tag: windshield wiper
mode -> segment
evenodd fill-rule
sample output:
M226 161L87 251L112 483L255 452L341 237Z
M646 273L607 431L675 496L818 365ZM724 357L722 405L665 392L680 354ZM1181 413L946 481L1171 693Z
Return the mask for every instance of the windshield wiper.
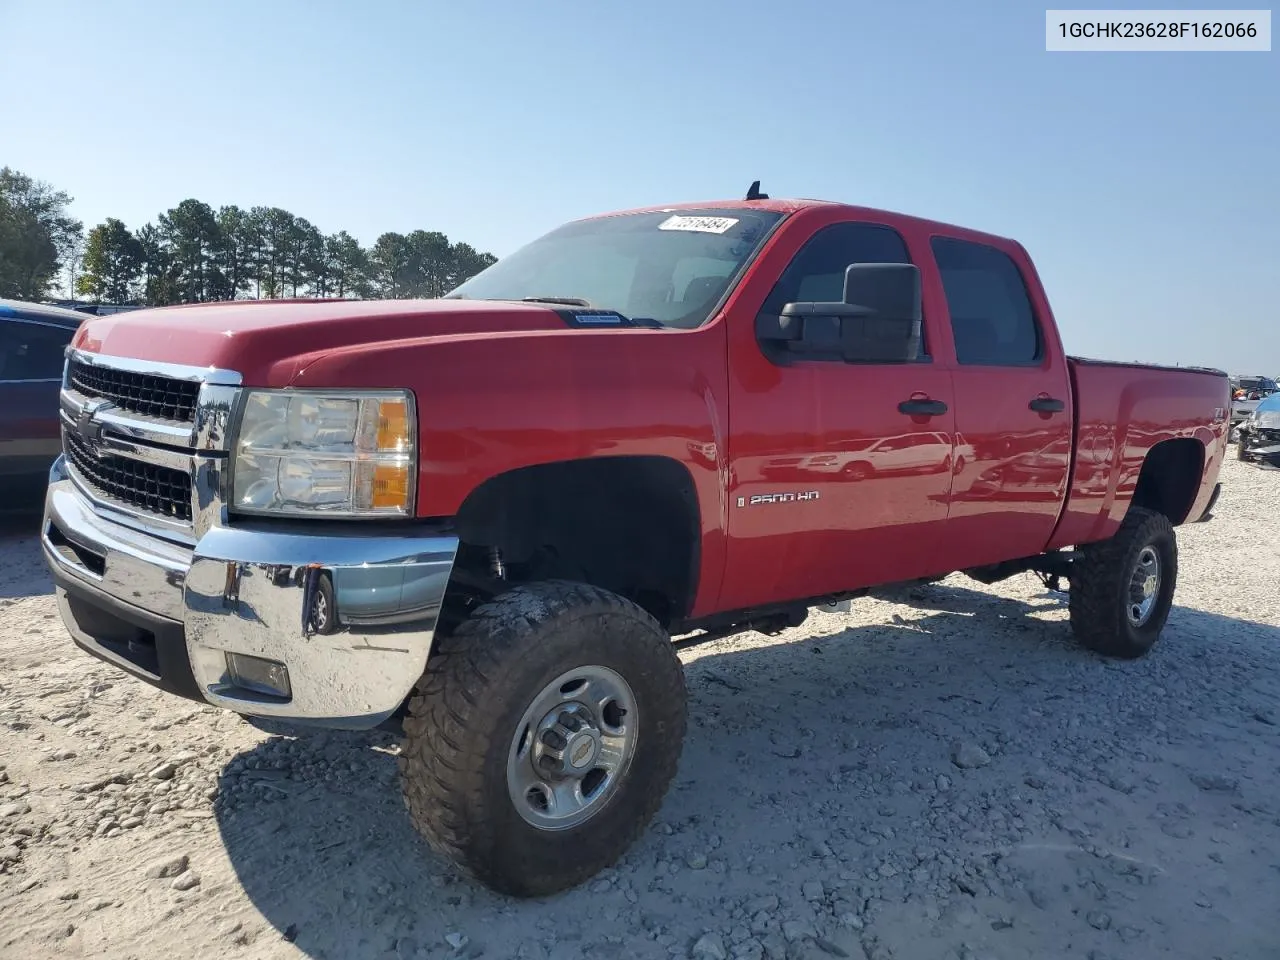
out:
M605 314L618 317L624 325L647 327L657 329L664 329L668 326L662 321L650 317L630 318L612 309L598 307L587 299L575 297L539 296L529 296L520 298L485 298L491 300L517 302L542 303L583 308L587 310L598 310Z
M530 302L560 304L572 306L589 307L595 306L590 301L582 298L572 297L542 296L521 297L521 302Z

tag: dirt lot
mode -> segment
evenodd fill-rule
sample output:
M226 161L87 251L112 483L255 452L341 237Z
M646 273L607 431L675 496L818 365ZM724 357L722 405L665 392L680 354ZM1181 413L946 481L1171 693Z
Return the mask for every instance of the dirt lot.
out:
M1029 575L987 590L961 576L901 598L860 600L850 614L819 614L779 639L749 633L686 652L692 725L679 777L655 824L619 865L586 887L546 902L508 902L457 878L410 833L397 789L394 739L383 735L270 736L236 717L162 695L78 652L63 633L33 537L8 535L0 547L0 957L136 958L628 957L943 958L1280 958L1280 473L1229 462L1216 520L1184 529L1178 601L1162 644L1142 663L1106 663L1071 644L1063 601Z

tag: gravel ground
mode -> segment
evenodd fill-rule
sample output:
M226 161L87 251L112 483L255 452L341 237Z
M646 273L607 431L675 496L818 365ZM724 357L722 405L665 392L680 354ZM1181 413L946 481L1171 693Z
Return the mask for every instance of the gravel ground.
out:
M1278 958L1280 946L1280 473L1230 461L1215 521L1178 531L1183 554L1177 603L1161 645L1140 663L1106 662L1072 645L1063 601L1028 574L989 590L961 576L904 595L858 601L850 614L819 613L779 638L747 633L686 651L692 724L680 774L655 824L621 863L583 888L544 902L508 902L457 877L411 834L397 789L394 739L384 734L269 735L234 716L163 695L76 651L61 627L33 537L10 534L0 547L0 957L138 958L597 957L793 958Z

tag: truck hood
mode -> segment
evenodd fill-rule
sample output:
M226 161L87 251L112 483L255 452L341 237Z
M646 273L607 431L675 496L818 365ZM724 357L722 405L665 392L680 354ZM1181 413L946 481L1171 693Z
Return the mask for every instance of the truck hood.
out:
M541 331L572 331L551 308L542 304L457 300L303 301L262 300L225 302L148 309L90 318L79 329L72 343L78 349L107 356L232 370L240 373L246 386L287 386L313 359L345 349L375 343Z

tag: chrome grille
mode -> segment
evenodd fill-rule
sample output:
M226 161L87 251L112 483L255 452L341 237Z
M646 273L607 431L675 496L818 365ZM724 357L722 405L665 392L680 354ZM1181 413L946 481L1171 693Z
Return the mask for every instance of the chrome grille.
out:
M200 387L200 382L112 368L72 359L68 368L68 385L85 397L108 399L121 410L150 417L185 423L193 423Z
M175 542L192 543L221 521L224 473L228 461L230 417L238 401L241 377L237 372L210 366L184 365L81 352L70 348L59 399L63 453L69 477L98 510L109 512L111 520Z
M64 450L68 461L83 481L101 495L116 502L139 508L158 516L189 522L192 518L191 477L188 473L96 449L79 436L64 429L63 434Z

